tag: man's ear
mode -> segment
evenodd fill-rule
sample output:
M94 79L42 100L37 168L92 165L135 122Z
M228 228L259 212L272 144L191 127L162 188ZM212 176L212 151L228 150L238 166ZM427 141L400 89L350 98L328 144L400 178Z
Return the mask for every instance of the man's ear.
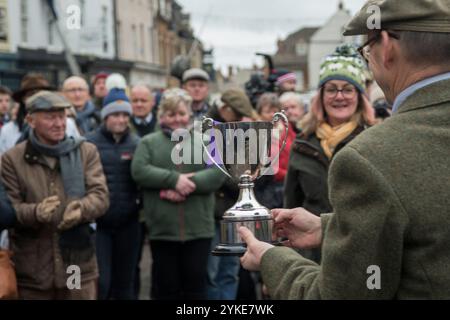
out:
M27 114L26 119L26 121L31 128L34 129L35 129L35 115L29 114Z
M384 29L381 33L382 55L382 61L383 65L387 70L391 69L394 64L399 62L400 57L400 53L398 43L398 41L390 37L388 33Z

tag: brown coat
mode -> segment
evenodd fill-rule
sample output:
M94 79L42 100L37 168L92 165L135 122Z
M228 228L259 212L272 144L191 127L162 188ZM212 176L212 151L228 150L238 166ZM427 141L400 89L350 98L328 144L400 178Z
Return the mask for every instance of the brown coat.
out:
M16 210L18 223L14 229L10 230L11 248L14 253L14 259L19 287L42 290L47 290L53 288L66 288L67 278L71 275L66 273L67 266L63 263L59 248L59 238L56 226L61 222L63 213L68 201L64 193L63 183L58 163L52 168L42 156L27 141L18 145L4 154L2 160L1 175L7 192ZM109 206L109 196L105 178L97 149L93 144L85 142L81 144L81 159L84 168L85 178L86 196L81 199L83 222L90 222L103 215ZM62 202L51 225L45 225L38 222L35 213L37 205L45 198L56 194ZM98 278L98 270L95 255L92 259L80 265L82 282Z

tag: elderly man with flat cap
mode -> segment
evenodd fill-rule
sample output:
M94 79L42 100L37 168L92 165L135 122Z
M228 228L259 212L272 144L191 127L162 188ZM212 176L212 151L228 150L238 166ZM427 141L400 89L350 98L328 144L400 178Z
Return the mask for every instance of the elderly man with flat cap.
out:
M97 149L94 145L81 138L68 137L65 133L66 121L65 109L71 106L69 102L57 94L47 91L41 91L26 99L27 121L31 129L28 139L6 152L2 158L1 177L6 190L16 212L17 221L10 231L11 248L14 253L14 259L20 299L36 299L96 299L98 271L95 254L94 233L90 223L105 213L109 204L109 196L105 178Z
M277 236L284 237L286 246L301 248L321 247L323 256L320 266L304 258L290 248L273 246L256 240L248 229L241 227L240 232L249 249L241 259L243 266L252 270L260 270L270 295L277 299L450 299L450 293L450 245L450 58L450 0L370 0L346 27L345 35L368 35L368 40L361 50L389 102L393 104L393 116L381 124L364 132L344 148L334 159L330 167L329 194L334 213L324 214L319 218L300 208L289 210L273 210ZM381 13L381 29L368 29L373 21L373 5L378 6Z

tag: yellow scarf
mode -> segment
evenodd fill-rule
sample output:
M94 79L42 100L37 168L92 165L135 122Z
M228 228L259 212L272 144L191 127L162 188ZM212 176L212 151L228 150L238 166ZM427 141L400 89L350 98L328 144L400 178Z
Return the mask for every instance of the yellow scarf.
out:
M331 159L334 151L337 145L347 137L355 130L358 125L356 121L351 121L344 124L340 125L336 127L331 127L328 123L324 122L320 125L316 131L316 135L321 141L321 146L325 153L328 158Z

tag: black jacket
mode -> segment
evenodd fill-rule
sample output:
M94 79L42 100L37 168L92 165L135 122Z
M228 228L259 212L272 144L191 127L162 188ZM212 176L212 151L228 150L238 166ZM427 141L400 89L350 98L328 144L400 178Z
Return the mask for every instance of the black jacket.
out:
M97 146L106 178L110 197L110 206L106 214L97 220L99 228L115 228L133 219L138 219L138 212L140 208L140 195L136 184L131 176L131 162L139 140L137 136L128 132L124 135L118 143L114 139L111 133L103 125L95 131L87 136L87 140L91 142Z
M155 131L157 122L157 118L155 114L154 113L152 119L150 123L142 123L138 124L136 121L135 117L131 117L130 122L132 131L136 133L139 137L142 137Z

